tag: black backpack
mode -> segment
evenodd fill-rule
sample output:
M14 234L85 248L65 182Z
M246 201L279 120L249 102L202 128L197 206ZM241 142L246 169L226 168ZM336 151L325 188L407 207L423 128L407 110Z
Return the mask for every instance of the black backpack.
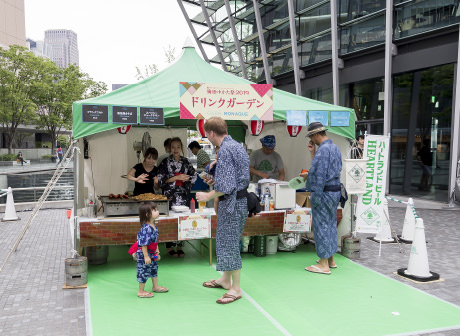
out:
M248 217L252 217L254 215L260 212L261 212L260 200L259 197L253 192L251 192L247 194L247 195Z

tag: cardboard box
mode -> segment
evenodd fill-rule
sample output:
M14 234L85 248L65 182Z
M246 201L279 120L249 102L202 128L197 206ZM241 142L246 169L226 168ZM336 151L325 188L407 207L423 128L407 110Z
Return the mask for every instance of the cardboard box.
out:
M300 207L311 208L311 204L310 200L311 196L310 192L297 192L296 195L296 204L300 206Z

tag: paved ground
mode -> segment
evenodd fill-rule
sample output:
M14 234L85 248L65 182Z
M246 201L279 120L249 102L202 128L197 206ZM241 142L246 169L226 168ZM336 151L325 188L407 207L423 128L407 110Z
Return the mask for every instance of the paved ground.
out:
M65 258L71 255L71 240L70 229L66 214L66 209L52 209L40 211L25 234L17 250L11 256L0 273L0 335L54 335L65 336L86 335L85 296L86 289L62 290L65 280ZM402 246L404 252L400 253L397 244L382 246L382 256L378 256L379 244L366 239L367 235L362 235L360 258L357 262L384 275L419 289L460 307L460 278L459 274L460 264L459 230L460 218L458 208L452 210L446 209L446 204L435 204L423 203L424 209L416 206L422 203L415 200L417 213L424 220L430 266L430 270L439 273L444 281L430 284L417 284L393 274L399 268L407 268L410 245ZM31 211L18 213L22 220L11 222L0 222L0 261L2 265L27 222ZM397 233L401 233L406 208L390 207L390 219ZM449 336L460 335L460 329L423 334L433 336ZM445 208L432 210L437 207Z
M2 174L19 173L30 172L44 170L54 170L56 167L56 163L33 163L33 161L30 165L26 165L20 166L22 165L8 166L0 166L0 175Z

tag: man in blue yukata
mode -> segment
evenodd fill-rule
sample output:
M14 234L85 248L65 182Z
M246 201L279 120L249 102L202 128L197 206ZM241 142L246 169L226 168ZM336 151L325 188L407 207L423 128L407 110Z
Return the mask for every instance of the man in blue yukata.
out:
M219 197L217 214L216 243L216 254L217 258L216 269L223 272L222 277L204 282L203 286L209 288L223 288L228 291L216 302L220 304L226 304L231 303L241 298L240 277L240 271L242 267L239 244L248 213L247 200L247 189L249 182L249 158L243 146L227 134L227 126L225 120L219 117L210 117L204 125L204 129L207 137L214 146L219 146L214 182L210 180L204 180L210 185L214 185L214 190L207 192L196 192L197 201L207 201Z
M337 250L337 219L336 214L341 195L340 176L342 165L341 153L338 147L326 136L326 128L319 122L313 122L308 127L307 135L310 139L308 149L311 153L312 159L312 164L307 174L302 175L306 181L306 187L311 193L311 201L313 228L316 252L319 258L316 265L312 265L305 268L308 272L324 274L331 274L330 268L337 268L334 259L334 255ZM319 147L315 154L315 145Z

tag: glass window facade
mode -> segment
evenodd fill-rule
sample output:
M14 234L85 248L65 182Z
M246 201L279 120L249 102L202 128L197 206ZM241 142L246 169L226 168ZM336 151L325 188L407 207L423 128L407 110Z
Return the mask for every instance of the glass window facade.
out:
M393 71L403 72L406 67L410 71L393 76L392 124L391 128L390 193L412 195L438 201L448 201L452 113L454 78L454 64L433 66L456 61L451 59L439 61L419 62L419 65L408 64L408 53L423 57L424 49L431 48L429 42L440 37L433 46L457 43L459 38L452 40L451 35L460 22L460 0L393 0L393 40L401 52L392 59L397 63ZM384 64L386 0L337 0L337 21L338 55L344 62L344 71L339 72L340 87L339 105L352 107L356 114L356 134L384 134ZM330 0L294 0L294 18L297 40L292 42L287 0L258 0L267 57L269 75L282 85L289 85L291 91L294 80L293 57L298 57L298 64L306 78L301 84L302 96L333 104L331 59L332 53ZM244 64L240 64L233 36L222 0L205 1L229 71L241 76L242 66L246 68L249 80L260 83L266 80L266 75L253 5L253 1L230 1L231 7ZM213 43L207 31L199 39L208 44ZM198 14L192 21L203 26L203 14ZM292 55L292 43L296 43L298 54ZM198 0L182 0L189 4L199 4ZM220 63L219 57L208 57L214 62ZM421 165L421 154L426 164ZM351 67L356 67L357 72L350 71ZM427 148L421 151L424 141ZM315 83L315 76L321 79ZM436 34L429 33L436 30Z
M428 199L447 202L448 198L449 168L451 140L451 129L454 75L454 64L451 64L399 75L394 77L391 151L390 170L390 193L397 194L407 194Z
M459 23L460 21L460 15L459 0L430 0L428 1L407 1L403 2L395 7L395 14L394 18L395 22L395 28L394 35L395 39L398 39L426 32L432 30Z

